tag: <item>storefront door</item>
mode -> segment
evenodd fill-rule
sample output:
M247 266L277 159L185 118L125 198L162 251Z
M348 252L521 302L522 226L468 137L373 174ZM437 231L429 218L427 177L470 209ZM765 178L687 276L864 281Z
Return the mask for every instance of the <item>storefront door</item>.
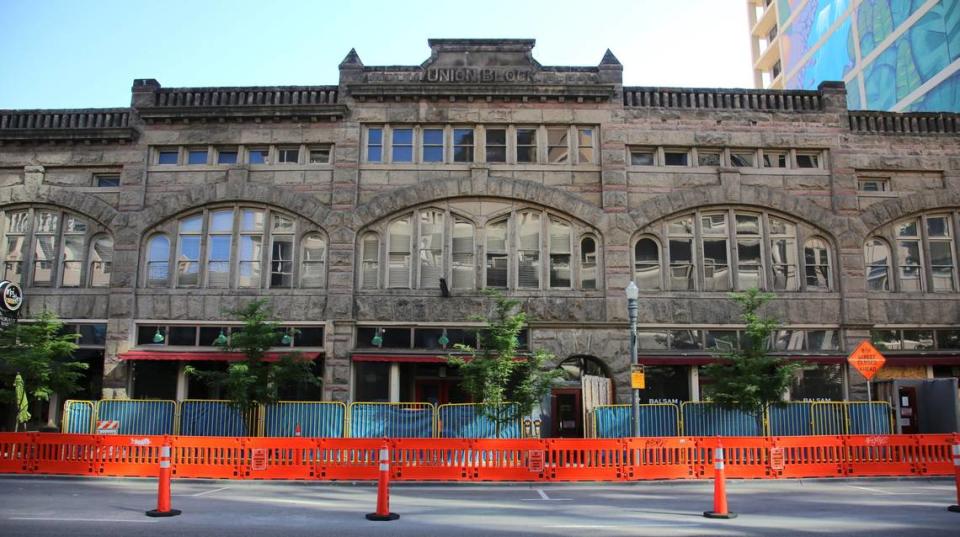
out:
M451 385L454 381L442 379L417 379L415 382L415 396L417 402L428 402L436 405L447 404L451 402L450 397Z
M558 388L553 390L552 397L552 436L559 438L583 438L582 404L582 388Z

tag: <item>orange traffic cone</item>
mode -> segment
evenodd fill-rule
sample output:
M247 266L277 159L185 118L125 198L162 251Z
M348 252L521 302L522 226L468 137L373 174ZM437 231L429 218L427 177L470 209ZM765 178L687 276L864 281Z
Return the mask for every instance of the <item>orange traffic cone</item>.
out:
M295 437L301 437L302 435L301 427L300 423L295 424L295 429L294 433Z
M159 475L158 496L157 509L148 511L145 514L150 517L170 517L180 515L182 511L171 508L171 475L172 473L170 461L171 455L171 449L169 445L162 445L161 450L159 468Z
M715 468L714 509L713 511L704 511L703 516L708 518L725 519L729 519L736 518L737 514L728 512L725 484L724 451L720 443L714 451Z
M374 521L389 521L398 519L399 515L395 513L391 513L389 509L389 450L386 445L379 451L379 475L378 484L377 507L376 512L366 514L366 519Z

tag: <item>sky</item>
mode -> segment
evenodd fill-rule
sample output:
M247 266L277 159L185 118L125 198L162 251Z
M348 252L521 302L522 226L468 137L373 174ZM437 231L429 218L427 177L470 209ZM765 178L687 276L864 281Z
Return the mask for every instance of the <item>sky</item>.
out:
M481 0L475 2L410 0L318 0L298 2L283 0L0 0L0 109L129 107L131 82L137 78L155 78L165 87L177 87L338 84L338 63L354 47L365 65L418 65L429 57L428 38L535 38L534 58L544 65L597 65L608 47L624 65L624 85L703 87L752 87L747 15L744 0Z

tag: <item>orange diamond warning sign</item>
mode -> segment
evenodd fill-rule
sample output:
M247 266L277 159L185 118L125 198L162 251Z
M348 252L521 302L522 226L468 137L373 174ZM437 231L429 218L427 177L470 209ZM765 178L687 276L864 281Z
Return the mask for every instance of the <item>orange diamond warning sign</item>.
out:
M855 368L868 380L872 379L876 372L884 366L886 359L869 341L863 340L848 357L848 362Z

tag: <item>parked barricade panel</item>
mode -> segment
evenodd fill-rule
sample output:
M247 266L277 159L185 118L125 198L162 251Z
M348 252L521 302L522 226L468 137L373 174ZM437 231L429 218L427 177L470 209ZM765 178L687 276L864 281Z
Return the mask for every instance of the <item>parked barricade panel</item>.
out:
M118 400L111 399L99 401L96 406L96 421L110 420L119 422L118 434L125 435L171 435L175 433L175 425L176 405L175 401L159 400Z
M345 428L346 406L339 402L280 402L264 406L264 436L271 437L295 437L298 425L300 428L300 436L316 438L320 437L329 438L343 437Z
M244 453L245 463L243 467L245 477L249 479L270 479L301 480L314 479L317 475L317 466L320 460L320 449L318 441L312 438L248 438L243 441L242 446Z
M230 437L253 436L257 434L259 428L256 421L256 413L254 409L243 411L231 401L219 400L185 400L180 403L180 423L179 434L183 436L225 436Z
M243 444L245 439L229 437L179 436L172 439L172 467L174 477L185 478L240 479L246 478L248 461Z
M19 474L40 473L35 464L36 440L37 433L0 433L0 473L9 474Z
M681 405L681 410L683 418L683 435L688 436L762 436L762 423L758 422L755 416L741 410L725 408L714 403L686 402Z
M639 406L639 436L646 437L655 437L678 436L680 432L679 408L672 404L644 404ZM593 411L593 416L597 438L624 438L632 436L632 405L604 405L596 407Z
M350 404L350 436L356 438L429 438L434 437L434 422L435 414L433 405L429 403L372 403L359 402Z
M45 433L33 436L33 445L32 454L34 473L69 475L100 475L100 450L103 437L96 435L54 434Z
M157 475L160 459L160 449L165 442L171 442L171 436L149 436L101 435L99 445L99 474L105 476L130 477Z
M656 438L627 438L623 442L625 456L624 465L624 480L671 479L688 479L696 476L694 465L696 458L696 445L694 439L686 437L660 437Z
M775 457L771 452L771 473L786 478L821 477L842 477L845 472L844 464L845 458L845 445L841 436L817 436L795 437L786 436L771 438L770 450L780 450ZM777 464L782 456L782 468Z
M345 438L343 439L318 439L319 447L317 476L321 479L330 480L376 480L379 476L379 452L381 448L391 447L390 441L383 439Z
M439 405L437 413L437 436L443 438L521 438L521 418L518 405L510 403L502 406L499 410L501 416L497 419L483 412L482 405L478 404L451 404ZM498 437L497 421L501 423Z
M443 443L430 439L416 439L406 438L393 441L391 453L391 477L397 479L436 481L457 481L466 478L468 462L471 458L474 441L465 439L444 439Z
M95 401L67 400L64 404L64 407L61 428L62 433L83 434L90 434L94 433L94 425Z
M517 481L548 480L552 479L554 463L548 457L547 440L535 439L512 439L506 440L482 439L472 441L472 448L467 454L466 466L468 475L472 475L474 481ZM539 472L531 471L531 458L541 460L543 464Z
M546 463L549 478L561 481L614 481L622 479L624 463L627 457L622 440L608 439L571 439L557 440L545 440L547 450Z

